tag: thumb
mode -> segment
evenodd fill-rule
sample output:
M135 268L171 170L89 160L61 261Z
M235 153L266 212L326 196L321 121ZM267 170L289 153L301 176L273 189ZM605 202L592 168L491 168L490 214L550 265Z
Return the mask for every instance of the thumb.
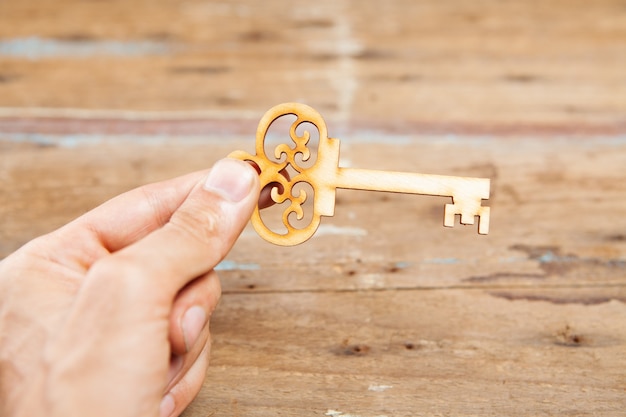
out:
M159 288L161 294L172 297L184 286L193 279L213 269L225 256L233 245L248 221L259 199L259 185L258 174L250 165L242 161L227 158L218 161L210 171L207 177L193 188L185 200L162 228L156 230L137 242L95 263L89 272L90 278L101 275L107 277L125 275L141 287Z

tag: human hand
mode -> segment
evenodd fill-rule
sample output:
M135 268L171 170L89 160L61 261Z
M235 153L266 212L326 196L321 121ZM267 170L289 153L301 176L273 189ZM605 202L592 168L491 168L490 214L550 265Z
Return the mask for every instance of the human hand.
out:
M220 161L210 170L139 188L116 197L58 230L30 242L0 263L0 415L13 416L168 416L180 414L199 391L206 375L210 346L209 319L220 298L220 283L213 269L228 252L246 224L259 198L258 176L250 165L232 158Z

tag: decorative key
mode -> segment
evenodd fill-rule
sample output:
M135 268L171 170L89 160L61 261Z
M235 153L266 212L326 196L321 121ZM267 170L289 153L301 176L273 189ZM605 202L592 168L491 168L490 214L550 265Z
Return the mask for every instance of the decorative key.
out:
M475 215L479 217L478 233L488 234L490 207L481 206L481 200L489 198L490 183L489 179L343 168L339 167L340 140L327 137L327 126L320 114L309 106L296 103L284 103L271 108L260 121L256 136L256 156L240 151L233 152L228 156L256 163L260 170L261 188L272 183L271 198L278 205L289 199L290 204L283 212L282 220L287 230L287 234L279 234L268 228L262 220L257 206L252 217L252 223L259 235L269 242L284 246L297 245L309 239L317 230L322 216L334 216L336 188L408 193L452 197L453 204L446 204L444 208L444 226L453 227L457 213L462 224L474 224ZM279 118L287 115L294 115L298 118L291 124L290 137L296 147L283 143L275 147L275 161L268 159L265 152L265 138L270 125ZM310 223L302 228L296 228L290 222L290 217L293 213L298 221L304 218L303 204L307 199L307 193L300 188L298 195L293 194L292 189L297 183L307 183L314 189L313 217ZM311 134L306 130L299 136L296 131L299 125L309 122L319 131L319 142L316 162L310 167L302 168L295 159L298 154L303 162L310 160L311 152L307 146ZM296 173L290 177L283 175L289 164Z

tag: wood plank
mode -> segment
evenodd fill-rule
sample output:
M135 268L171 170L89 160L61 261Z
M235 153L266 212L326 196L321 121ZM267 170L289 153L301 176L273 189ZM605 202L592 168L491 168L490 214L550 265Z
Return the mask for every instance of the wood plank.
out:
M478 236L474 227L442 228L443 206L449 199L340 190L334 218L325 218L319 234L303 246L282 248L267 244L248 227L220 270L225 296L212 321L213 357L205 387L184 416L301 416L362 417L439 415L472 416L622 415L626 405L626 181L626 10L622 0L495 1L343 1L293 2L241 0L214 2L195 0L86 2L79 0L25 0L0 2L0 259L33 237L49 231L119 193L142 184L204 168L237 148L252 153L256 122L267 109L280 102L299 100L321 111L332 136L342 139L342 166L492 178L492 218L490 235Z
M314 290L480 286L495 287L524 286L623 285L626 260L625 222L621 217L626 208L626 183L622 180L626 157L626 143L618 139L570 140L517 138L504 139L468 137L445 143L438 137L414 137L401 144L391 145L383 134L378 143L345 143L342 165L455 175L459 174L492 178L492 190L493 228L489 236L478 236L474 227L441 228L444 204L450 200L445 198L339 190L335 217L324 219L320 232L309 243L293 248L278 248L263 241L248 228L230 256L231 265L225 273L225 291ZM133 141L108 136L95 143L72 147L6 143L0 157L1 177L6 179L0 195L5 203L0 207L2 252L4 256L32 237L53 229L108 198L138 185L210 166L211 162L237 148L250 151L254 143L237 138L223 140L219 137ZM34 168L30 162L35 154L40 162ZM281 214L273 212L277 222Z
M213 321L213 360L204 390L184 415L240 416L301 415L337 415L369 417L380 416L473 415L622 415L626 402L626 380L624 376L626 331L622 320L626 311L625 303L614 301L586 304L589 289L574 289L577 300L561 300L562 291L541 289L538 293L547 298L542 300L503 298L482 290L384 291L251 294L226 295Z
M416 122L441 128L456 123L484 126L556 125L571 124L575 127L600 126L623 129L626 110L626 48L626 15L622 0L593 1L560 0L547 3L536 0L510 3L492 0L469 3L458 1L417 3L413 1L361 2L358 8L345 1L326 0L317 2L313 10L307 2L268 1L260 8L255 0L209 3L201 1L133 2L118 0L101 3L76 0L46 1L5 1L0 4L0 72L0 106L107 109L250 111L259 114L279 102L300 101L311 105L328 117L338 117L348 124L372 121Z

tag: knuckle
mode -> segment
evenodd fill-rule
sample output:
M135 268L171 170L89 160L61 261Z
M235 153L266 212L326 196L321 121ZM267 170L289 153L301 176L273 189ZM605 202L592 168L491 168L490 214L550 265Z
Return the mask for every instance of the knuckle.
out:
M229 228L228 220L221 210L217 207L191 207L180 208L170 220L169 225L185 236L193 239L204 245L208 245L214 250L220 249L220 244ZM215 238L220 236L220 240Z
M163 197L164 191L163 189L155 189L152 184L138 188L143 194L146 201L151 210L152 216L155 220L157 225L160 227L167 223L168 219L167 213L171 213L170 207L167 204L170 200Z
M136 263L128 261L122 257L116 256L109 256L94 263L90 270L90 274L97 277L109 279L115 278L128 279L132 279L142 274L142 272Z
M113 255L101 259L94 263L88 272L91 283L104 295L117 298L127 296L132 299L145 293L146 274L147 276L146 268L141 264L125 258Z
M221 298L222 292L221 282L218 275L213 270L207 284L209 287L208 305L209 309L208 310L209 316L211 316L219 304Z

